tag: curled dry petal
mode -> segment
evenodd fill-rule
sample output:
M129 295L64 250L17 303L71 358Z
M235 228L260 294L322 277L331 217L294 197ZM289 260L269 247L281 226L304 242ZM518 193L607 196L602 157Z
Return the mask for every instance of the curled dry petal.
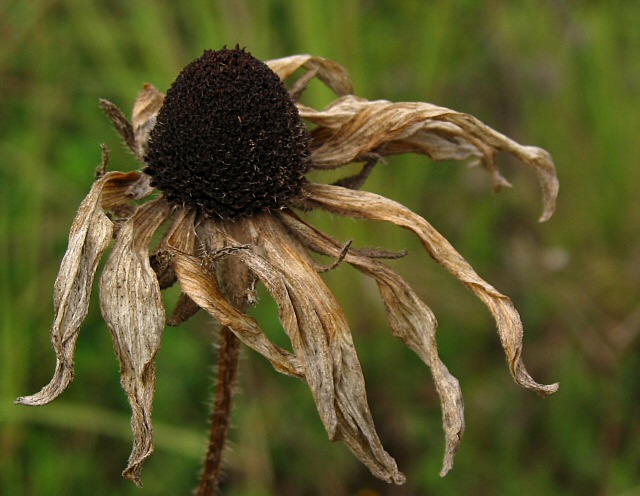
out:
M497 151L507 152L533 168L537 174L543 193L543 212L540 221L547 220L553 213L558 192L558 183L553 162L550 156L545 150L535 147L521 145L484 124L473 116L423 102L403 102L395 103L383 100L372 101L349 95L337 100L321 112L299 104L300 116L318 126L313 132L313 164L315 168L324 169L335 168L354 161L359 161L371 153L386 155L411 152L423 153L435 160L459 160L476 156L492 174L495 188L509 184L497 171L494 158Z
M445 475L452 468L454 456L460 444L464 430L464 404L458 380L451 374L438 355L436 338L435 334L437 325L436 319L432 312L401 277L387 265L349 250L345 256L345 261L376 280L388 313L393 334L398 337L430 367L441 404L446 447L441 475ZM280 213L281 220L312 250L325 255L336 257L340 255L342 250L340 243L309 225L290 211Z
M112 332L121 370L121 383L128 397L132 410L132 426L134 437L133 449L123 475L137 485L141 485L140 474L143 462L153 452L153 436L151 415L155 383L155 369L154 358L160 347L165 323L164 307L158 282L149 262L149 244L154 233L170 214L171 206L160 198L150 201L138 209L134 215L125 222L120 230L111 254L105 266L100 282L100 303L103 316Z
M342 439L374 475L386 481L401 484L406 479L398 469L395 460L384 450L375 429L367 401L364 380L346 318L339 303L310 264L306 262L304 255L298 252L284 227L275 217L263 216L249 219L248 224L265 257L261 257L248 250L237 251L237 255L265 285L278 304L280 319L291 341L295 354L305 365L305 378L314 397L320 416L331 439L335 440Z
M300 378L304 378L305 369L298 359L287 351L271 343L253 318L241 312L228 301L221 292L218 286L215 273L202 265L201 259L176 251L173 256L174 267L183 292L189 296L195 303L216 318L221 325L228 326L245 344L270 360L275 369L283 373Z
M321 208L340 215L386 221L411 230L419 237L423 245L432 257L469 288L490 310L496 321L500 338L506 354L511 373L517 383L542 395L549 395L558 389L558 384L542 385L534 381L526 370L521 358L523 334L522 322L510 299L500 293L476 274L474 270L443 236L439 233L423 218L396 202L372 193L351 190L335 186L309 183L305 188L309 196L307 202L311 207Z
M196 212L193 210L183 209L179 209L173 222L160 244L160 248L170 253L175 250L191 255L194 253L196 239L195 224ZM183 293L180 297L170 317L167 321L167 325L177 326L185 322L199 311L200 307L187 295Z
M298 69L302 68L306 69L308 73L322 81L338 95L347 95L353 93L353 88L346 68L334 61L317 56L307 55L295 55L287 57L271 60L266 62L270 69L278 75L280 79L285 80L294 74Z
M135 140L135 154L140 160L144 160L144 156L146 153L146 148L150 133L155 125L157 115L164 101L164 94L159 91L152 85L148 83L144 85L142 90L134 104L132 116L132 127Z
M91 190L81 205L71 227L68 247L62 262L54 287L54 299L55 319L51 329L51 338L57 357L56 368L51 382L35 395L18 398L17 403L28 405L41 405L50 402L62 393L74 379L74 364L73 357L81 323L87 315L91 290L96 269L102 255L112 239L113 224L104 213L101 206L104 196L119 196L139 177L138 173L123 174L118 172L109 172L95 182Z

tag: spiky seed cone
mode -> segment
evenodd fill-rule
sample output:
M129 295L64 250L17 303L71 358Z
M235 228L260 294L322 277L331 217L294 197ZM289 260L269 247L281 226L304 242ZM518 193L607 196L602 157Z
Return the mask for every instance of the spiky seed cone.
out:
M252 214L257 211L282 207L288 199L299 194L308 166L310 137L300 119L297 108L277 75L265 64L241 49L224 49L217 51L207 50L200 58L186 66L168 91L149 141L145 172L153 177L153 185L162 191L170 202L191 207L208 215L226 218Z

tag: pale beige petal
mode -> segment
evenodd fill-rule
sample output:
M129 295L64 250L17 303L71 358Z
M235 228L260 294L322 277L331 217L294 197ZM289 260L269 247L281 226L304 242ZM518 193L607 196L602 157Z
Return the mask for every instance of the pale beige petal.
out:
M545 221L553 214L559 187L552 158L544 149L521 145L484 124L473 116L423 102L404 102L394 103L384 100L370 101L350 95L337 100L321 112L299 104L300 116L318 126L311 134L314 138L312 159L314 168L325 169L335 168L354 161L361 161L371 154L386 155L413 152L425 154L435 160L459 160L476 156L492 175L496 189L509 183L498 173L494 158L497 152L503 151L512 155L535 170L543 191L543 213L540 220Z
M364 379L346 319L340 305L313 268L305 260L305 256L297 252L284 226L272 216L266 215L250 219L247 224L252 227L254 242L260 252L264 253L264 259L249 250L239 250L234 254L243 261L265 285L278 304L280 319L291 341L296 356L304 363L306 371L305 377L313 395L322 421L331 439L336 440L342 439L362 462L378 477L388 482L400 484L406 480L398 469L395 461L384 449L377 435L367 401Z
M308 196L307 205L342 215L390 222L410 230L417 234L425 248L434 259L468 287L474 294L484 302L495 318L502 345L506 353L510 370L516 382L543 395L555 392L558 388L558 384L542 385L534 381L526 370L521 358L523 334L522 322L510 299L500 293L476 274L474 270L443 236L439 233L424 219L398 203L372 193L352 190L336 186L311 183L304 187Z
M191 255L193 254L195 243L195 228L194 224L196 213L192 209L176 208L175 215L170 226L150 258L151 266L156 274L161 290L172 286L178 280L172 266L172 247ZM170 239L172 243L170 247Z
M51 329L51 338L57 357L56 369L51 382L35 395L18 398L17 403L28 405L40 405L50 402L63 392L73 380L74 374L73 357L80 326L88 311L91 289L97 266L103 253L107 248L112 238L113 224L101 209L105 191L116 197L122 196L124 191L138 176L111 171L95 182L90 192L81 205L71 227L68 247L61 264L54 288L54 297L55 319Z
M352 85L347 70L341 65L331 60L316 56L306 55L295 55L283 58L267 61L266 63L283 81L289 78L300 68L304 68L311 77L316 77L322 81L339 96L346 95L353 93ZM303 76L299 79L309 79Z
M158 91L153 85L146 83L143 88L134 104L132 116L132 128L135 144L135 151L136 155L140 160L144 160L149 135L156 122L157 115L164 101L164 94Z
M137 200L149 196L154 190L149 183L149 176L138 172L132 172L125 174L121 174L121 177L115 179L105 186L102 197L102 209L110 212L121 218L128 218L137 210L138 206L133 200Z
M233 306L224 296L219 289L215 273L204 265L200 259L180 252L175 252L173 256L174 267L182 289L195 303L216 318L221 325L228 326L245 344L270 360L275 369L283 373L300 378L304 378L305 369L298 359L290 353L270 342L257 323L252 317L246 315Z
M354 250L349 250L344 257L345 261L376 280L388 313L393 334L398 337L419 356L430 367L442 407L446 447L441 475L445 475L453 466L454 456L460 444L464 430L464 404L458 380L451 374L438 355L436 336L437 321L432 312L401 277L388 266L369 257L360 255ZM311 249L319 253L333 257L341 256L343 248L340 243L306 223L291 211L278 214L283 222Z
M197 214L193 209L178 209L178 211L172 225L167 232L160 244L160 250L166 250L170 254L176 250L189 255L194 254L196 240L195 221ZM182 293L171 315L167 321L167 325L173 326L177 326L185 322L199 311L200 307L186 294ZM177 279L172 267L171 271Z
M160 197L141 206L133 216L126 221L120 230L111 254L105 266L100 283L100 300L102 314L112 333L121 368L121 382L132 408L132 426L134 437L133 449L123 475L137 485L141 485L140 477L143 461L153 452L153 435L151 416L155 382L155 369L154 358L160 347L165 323L165 312L158 282L149 262L149 244L154 233L170 214L172 207Z

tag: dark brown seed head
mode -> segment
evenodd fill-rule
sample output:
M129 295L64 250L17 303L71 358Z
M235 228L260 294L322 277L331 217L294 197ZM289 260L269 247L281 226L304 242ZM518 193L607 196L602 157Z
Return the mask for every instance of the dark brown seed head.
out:
M208 215L228 218L255 213L260 210L282 207L288 199L299 195L308 168L309 152L309 137L301 121L296 107L278 76L266 65L243 50L226 48L218 51L206 50L202 57L185 67L167 93L148 144L145 172L153 177L153 183L171 202L192 207Z

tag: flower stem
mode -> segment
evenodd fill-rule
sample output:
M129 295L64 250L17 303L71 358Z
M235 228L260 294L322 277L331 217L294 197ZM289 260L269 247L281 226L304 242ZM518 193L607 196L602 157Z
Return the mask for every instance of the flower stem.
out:
M238 368L239 352L239 340L227 326L223 326L220 331L220 351L215 401L210 420L210 432L208 449L200 479L200 485L196 494L200 496L214 496L218 490L222 461L222 455L229 428L235 382Z

